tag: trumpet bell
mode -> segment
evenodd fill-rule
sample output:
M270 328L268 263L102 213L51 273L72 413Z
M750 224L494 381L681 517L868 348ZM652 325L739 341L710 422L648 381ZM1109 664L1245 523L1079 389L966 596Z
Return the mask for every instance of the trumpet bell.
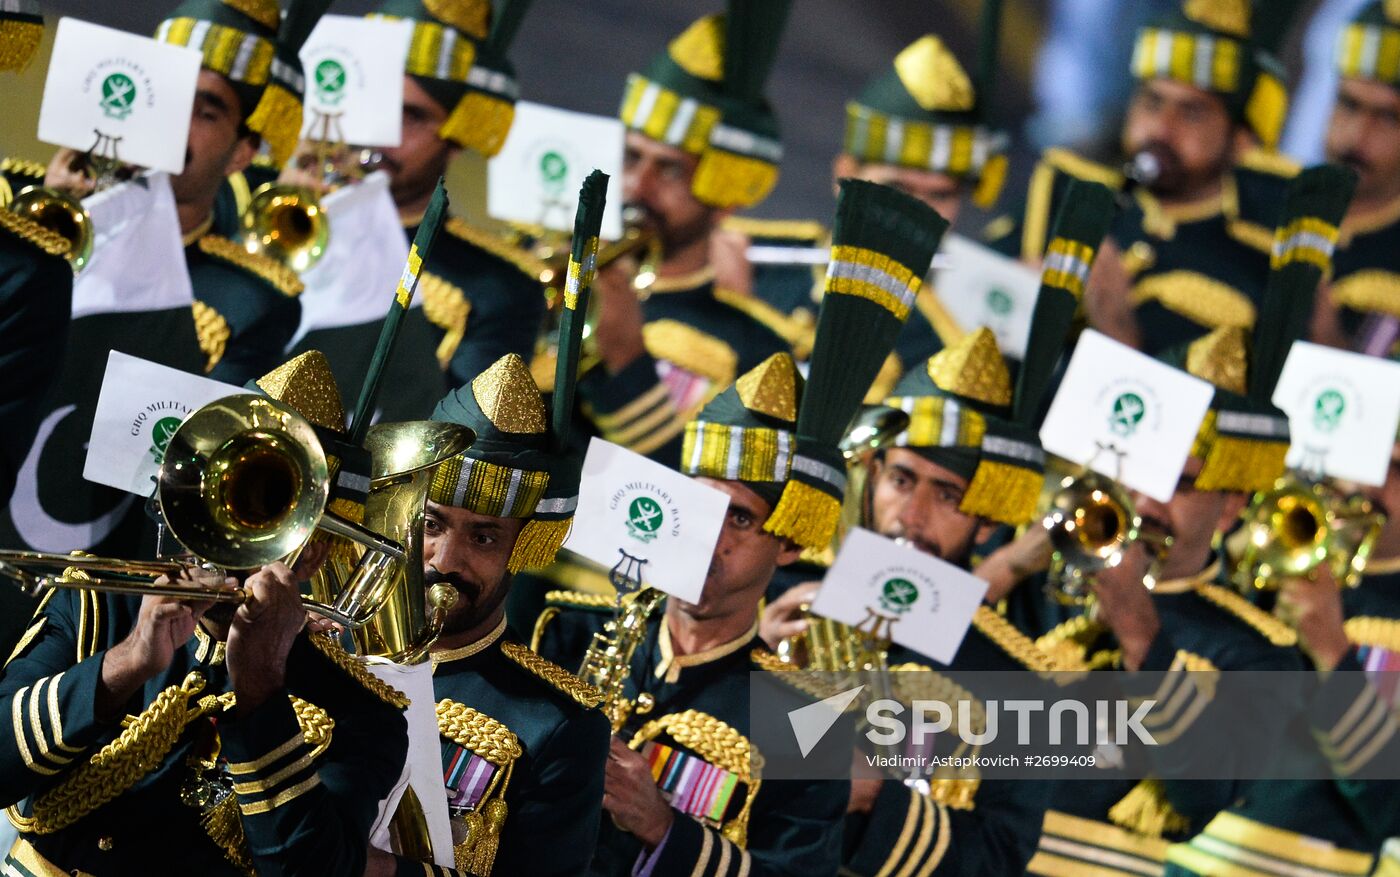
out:
M298 273L306 270L319 261L328 245L330 232L328 218L322 209L317 195L309 188L268 182L256 190L241 219L243 244L248 251L272 257Z
M1331 555L1334 575L1338 583L1346 587L1355 587L1360 584L1375 545L1386 522L1386 516L1377 510L1371 502L1363 497L1356 496L1346 501L1334 512L1332 527L1333 545Z
M1054 554L1054 562L1061 572L1054 595L1062 602L1072 604L1085 602L1088 595L1088 578L1093 573L1116 565L1127 548L1139 538L1142 523L1129 496L1118 484L1093 472L1080 475L1066 477L1051 498L1049 510L1043 520Z
M93 252L94 236L90 215L80 201L56 189L40 186L29 186L17 193L8 206L9 211L25 217L65 239L70 245L68 258L76 274L90 261Z
M1307 484L1291 476L1286 476L1272 488L1257 495L1244 515L1243 529L1246 536L1246 547L1240 563L1240 585L1260 590L1276 590L1283 579L1308 576L1327 560L1330 551L1332 515L1329 500L1320 485Z
M859 412L838 445L843 457L849 462L867 458L875 452L891 445L909 426L910 418L906 412L889 406L880 405L868 407Z
M157 494L162 514L172 534L189 551L211 563L229 569L255 568L284 557L304 543L318 524L327 501L329 483L327 462L311 423L265 396L244 394L219 399L191 414L171 437L158 477Z

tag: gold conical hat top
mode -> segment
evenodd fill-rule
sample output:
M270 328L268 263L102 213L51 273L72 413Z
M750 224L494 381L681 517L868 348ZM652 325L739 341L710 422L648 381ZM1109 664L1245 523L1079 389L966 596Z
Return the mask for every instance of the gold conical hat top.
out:
M740 377L735 384L741 402L750 410L784 421L796 422L798 410L797 387L797 368L791 356L786 353L776 353Z
M503 432L518 434L543 434L547 428L545 406L527 365L518 354L511 353L501 358L474 379L471 385L473 395L480 409L495 427Z
M951 346L945 348L930 359L927 367L929 376L938 387L947 392L992 405L1007 406L1012 402L1012 387L1008 369L991 330L981 326Z
M1186 0L1183 11L1187 18L1218 31L1242 38L1248 38L1250 34L1250 17L1251 13L1249 0Z
M669 43L668 52L672 60L686 72L693 76L710 81L720 81L723 77L723 61L725 42L725 21L722 15L710 15L696 21Z
M489 0L423 0L424 7L436 18L478 40L485 39L488 34L491 11Z
M223 0L224 4L257 22L275 33L279 29L280 21L280 12L276 0Z
M920 106L926 111L971 111L975 105L975 90L969 77L954 55L936 36L925 35L900 52L894 60L894 66L901 83Z
M257 380L256 385L271 398L290 406L313 424L337 431L345 430L346 413L335 380L325 356L320 351L310 350L291 359Z
M1244 329L1237 327L1219 327L1188 345L1185 371L1218 387L1245 396L1247 389L1248 359L1248 337Z

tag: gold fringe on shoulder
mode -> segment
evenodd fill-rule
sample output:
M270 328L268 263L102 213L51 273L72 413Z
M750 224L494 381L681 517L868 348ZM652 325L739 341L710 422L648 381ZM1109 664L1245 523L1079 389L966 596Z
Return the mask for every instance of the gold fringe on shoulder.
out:
M332 662L371 693L387 704L398 709L406 709L410 703L409 698L401 692L374 676L363 664L347 653L335 638L334 634L328 632L309 636L309 641Z
M522 667L566 695L585 708L593 708L602 702L603 695L600 690L559 666L537 654L522 644L510 642L503 642L500 647L503 654Z
M1111 823L1140 835L1153 838L1161 838L1165 834L1181 834L1190 828L1189 820L1173 808L1160 781L1148 778L1141 781L1131 789L1125 797L1110 808L1108 818Z
M269 257L250 253L239 244L227 238L215 235L205 235L198 240L200 251L239 267L255 275L287 296L297 296L305 289L296 272Z
M1225 611L1243 621L1262 635L1273 645L1281 647L1291 647L1297 644L1297 633L1283 622L1246 600L1234 591L1218 585L1202 582L1193 589L1201 596Z
M528 252L514 245L506 239L486 229L474 226L459 217L449 217L444 229L454 236L514 266L527 276L537 281L548 268L545 263Z
M739 361L738 353L725 341L677 320L664 319L649 322L643 325L643 338L649 353L656 358L666 360L716 383L716 392L734 381Z
M52 256L67 257L72 247L66 239L25 216L6 210L0 210L0 227Z

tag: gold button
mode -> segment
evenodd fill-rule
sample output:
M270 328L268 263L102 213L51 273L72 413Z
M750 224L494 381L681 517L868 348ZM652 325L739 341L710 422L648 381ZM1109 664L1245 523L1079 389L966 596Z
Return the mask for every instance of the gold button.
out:
M98 839L98 847L101 851L106 852L113 850L114 843L112 837L105 836Z

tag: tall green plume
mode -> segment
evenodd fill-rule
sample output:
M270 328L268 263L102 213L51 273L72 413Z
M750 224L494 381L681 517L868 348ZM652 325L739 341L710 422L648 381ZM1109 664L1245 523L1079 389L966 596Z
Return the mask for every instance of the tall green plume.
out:
M556 372L553 395L553 433L556 453L564 451L569 445L579 357L583 330L588 310L599 244L598 239L605 207L608 175L595 168L586 178L580 190L559 330Z
M1002 15L1002 0L983 0L981 13L975 87L975 93L979 115L984 121L988 119L988 110L992 103L992 99L995 88Z
M725 20L725 44L723 62L723 90L727 96L739 103L747 105L762 102L764 85L775 62L780 37L791 6L791 0L730 0Z
M283 18L278 33L278 49L295 57L310 35L316 24L332 4L332 0L294 0L289 5Z
M1011 415L1012 422L1029 426L1039 410L1059 357L1068 338L1092 263L1113 219L1116 207L1113 192L1102 184L1075 180L1070 182L1054 220L1040 290L1035 304L1026 351L1018 376Z
M488 45L503 55L512 44L534 0L496 0L492 13L491 27L487 41Z
M1349 169L1332 164L1309 168L1290 181L1284 212L1275 235L1273 263L1253 335L1253 355L1248 384L1249 398L1258 403L1269 403L1292 343L1305 335L1318 283L1330 269L1332 251L1338 236L1338 230L1356 186L1356 174Z

